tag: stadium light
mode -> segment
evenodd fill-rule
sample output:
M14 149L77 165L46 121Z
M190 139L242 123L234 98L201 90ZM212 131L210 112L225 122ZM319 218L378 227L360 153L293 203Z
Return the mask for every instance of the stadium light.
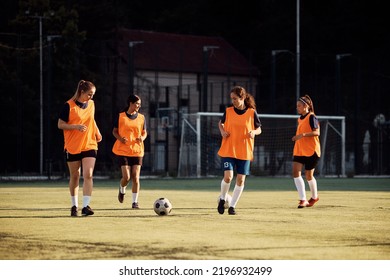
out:
M134 92L134 78L135 74L134 65L134 51L133 49L136 45L144 43L144 41L129 41L128 45L129 49L129 54L128 52L129 59L128 57L129 75L129 94L133 94Z

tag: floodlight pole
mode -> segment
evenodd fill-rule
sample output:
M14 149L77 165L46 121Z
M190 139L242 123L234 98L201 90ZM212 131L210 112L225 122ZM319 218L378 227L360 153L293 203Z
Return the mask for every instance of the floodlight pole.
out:
M42 19L46 18L48 17L42 16L44 15L40 16L34 15L36 16L28 16L35 19L38 19L39 25L39 40L40 62L40 89L39 100L40 124L40 151L39 170L41 176L43 173L43 120L43 47L42 36L43 38L42 31ZM30 11L26 11L26 15L28 15Z
M298 100L300 95L300 0L297 0L296 5L296 100Z
M335 101L336 108L335 112L337 115L341 115L342 102L341 89L341 64L340 60L345 57L350 56L353 54L347 53L343 54L337 54L336 57L336 80Z
M203 89L199 99L199 111L203 111L203 112L207 111L207 103L208 95L207 97L208 85L208 51L211 49L217 49L220 47L218 46L203 46Z
M288 50L272 50L271 55L272 53L271 74L271 92L270 97L271 113L276 113L276 55L277 55L281 53L292 53Z
M46 109L47 107L46 114L47 129L46 134L46 150L47 172L48 178L50 181L51 177L52 169L51 146L51 93L52 71L52 40L57 38L61 38L63 36L59 35L49 35L48 37L47 35L48 48L48 52L49 52L47 64L48 64L47 73L47 90Z
M129 94L133 94L134 92L134 78L135 74L134 63L134 52L133 48L135 45L145 43L142 41L129 41L128 45L129 47L128 59L129 73Z
M39 17L39 32L40 52L40 175L44 174L43 173L43 49L42 36L43 38L42 31L42 16Z

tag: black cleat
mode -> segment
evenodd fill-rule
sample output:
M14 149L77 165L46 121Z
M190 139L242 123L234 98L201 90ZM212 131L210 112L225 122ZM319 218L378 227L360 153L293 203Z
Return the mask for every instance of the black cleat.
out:
M118 194L118 201L121 203L123 203L125 194L122 194L119 189Z
M225 208L225 200L221 199L220 199L218 204L218 208L216 209L218 209L218 213L220 214L224 214Z
M236 212L234 207L229 207L228 212L229 215L236 215Z
M83 208L82 211L82 215L85 216L93 215L94 213L94 211L89 207L91 206L87 206Z
M135 209L139 209L139 205L138 202L134 202L133 204L132 202L132 208Z
M76 206L72 206L71 211L71 216L73 217L77 217L78 215L78 210Z

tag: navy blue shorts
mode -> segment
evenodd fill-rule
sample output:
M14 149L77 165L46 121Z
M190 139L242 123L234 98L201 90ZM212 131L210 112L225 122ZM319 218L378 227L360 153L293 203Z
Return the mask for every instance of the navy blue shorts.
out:
M228 157L223 157L222 160L222 167L224 171L230 170L234 170L234 167L236 167L237 174L248 175L250 174L250 160L242 160L234 158Z

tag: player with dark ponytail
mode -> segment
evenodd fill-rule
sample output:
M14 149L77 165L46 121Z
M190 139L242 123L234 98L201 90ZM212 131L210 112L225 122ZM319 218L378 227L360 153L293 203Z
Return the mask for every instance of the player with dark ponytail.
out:
M246 175L249 175L250 167L250 163L253 159L254 142L255 136L261 134L261 124L257 114L255 101L253 96L240 86L236 86L231 90L230 95L233 106L226 108L225 112L219 122L219 128L222 138L221 146L218 152L223 166L224 174L221 184L221 191L217 209L220 214L224 214L224 207L227 196L234 173L234 169L236 169L237 175L232 197L228 210L228 215L236 215L235 207L243 191Z
M298 119L297 126L296 135L292 137L292 141L294 141L293 158L293 175L294 183L298 192L299 198L298 208L311 207L319 200L317 188L317 182L314 176L315 168L321 155L320 143L319 139L320 133L320 129L319 122L314 112L314 108L312 100L308 95L306 95L299 98L296 103L297 111L300 116ZM304 165L305 167L305 176L311 192L311 198L307 202L305 187L305 183L301 175L301 171Z
M112 150L118 160L118 164L122 175L120 182L118 194L118 202L123 203L125 196L127 186L131 180L132 183L132 209L139 209L139 204L138 200L140 188L140 173L144 155L144 142L147 137L147 131L146 127L145 116L139 112L141 105L141 99L138 95L130 94L127 100L126 106L122 112L115 116L112 133L116 140L113 146Z

